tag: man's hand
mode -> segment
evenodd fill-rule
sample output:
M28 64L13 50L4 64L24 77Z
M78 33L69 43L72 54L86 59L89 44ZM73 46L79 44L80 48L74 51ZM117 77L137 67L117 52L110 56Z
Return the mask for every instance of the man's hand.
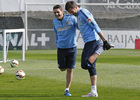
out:
M106 41L104 41L103 48L105 50L107 50L111 48L110 44Z

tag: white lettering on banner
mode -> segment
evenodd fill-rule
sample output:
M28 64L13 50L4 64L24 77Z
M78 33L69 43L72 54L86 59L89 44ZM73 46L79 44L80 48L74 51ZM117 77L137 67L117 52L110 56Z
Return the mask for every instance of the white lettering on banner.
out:
M11 42L12 46L16 46L18 41L18 34L14 34L14 38L12 38L11 34L7 34L6 39L6 41ZM0 46L3 46L3 37L1 33L0 36Z
M117 7L121 9L140 9L140 6L138 5L122 5L124 6L119 5L115 6L116 5L109 5L106 7L111 8L116 8ZM103 0L103 2L110 3L110 4L123 3L129 4L133 3L137 4L138 3L134 0L128 0L130 1L124 0L116 0L116 2L111 0Z
M40 38L38 35L38 38L34 32L32 35L31 33L31 36L29 40L30 40L30 45L28 39L27 40L27 45L30 46L39 46L39 42L41 42L41 46L45 46L47 41L48 43L50 41L50 37L48 37L47 38L46 33L41 33L40 36L41 34ZM14 34L14 37L11 36L11 34L7 34L7 41L8 39L10 43L11 41L11 45L14 46L22 46L22 40L23 38L22 37L18 38L18 34ZM0 36L0 46L3 46L3 37L1 33Z
M39 44L35 42L35 38L36 36L35 35L37 34L32 34L31 37L31 44L29 45L33 46L37 46Z
M7 39L9 39L12 45L15 46L17 45L18 38L18 34L14 34L14 38L11 37L11 34L8 34L7 37Z
M127 47L127 44L130 43L135 43L135 39L136 39L140 38L138 36L134 37L132 35L128 36L130 35L121 35L120 37L116 35L113 37L112 35L108 35L108 41L114 43L124 43L125 44L124 47Z
M41 46L45 46L45 43L48 41L50 41L50 37L46 37L46 34L44 33L43 34L42 32L41 37L36 38L38 39L36 40L41 42Z

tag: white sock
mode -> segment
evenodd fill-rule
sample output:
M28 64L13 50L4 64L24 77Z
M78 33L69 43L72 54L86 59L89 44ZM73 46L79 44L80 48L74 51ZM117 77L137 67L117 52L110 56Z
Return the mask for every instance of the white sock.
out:
M69 92L69 88L65 88L65 92L67 89Z
M99 55L104 51L103 47L98 47L100 48L96 51L95 52Z
M91 92L96 91L97 91L97 87L98 86L94 85L92 86L91 87Z

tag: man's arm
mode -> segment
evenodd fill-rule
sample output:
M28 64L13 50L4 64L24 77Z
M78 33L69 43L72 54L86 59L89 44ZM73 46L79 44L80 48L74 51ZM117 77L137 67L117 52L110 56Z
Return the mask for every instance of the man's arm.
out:
M105 38L102 32L101 31L100 27L98 25L93 17L93 16L90 12L86 11L82 11L81 9L81 13L83 14L83 17L92 28L95 29L95 30L98 34L102 40L104 44L103 45L103 49L106 50L110 49L112 47L110 45Z
M102 32L98 32L98 34L102 40L104 44L103 45L103 49L106 50L110 49L112 47L110 45L105 38Z
M104 43L105 40L106 42L106 40L102 32L98 32L98 34Z

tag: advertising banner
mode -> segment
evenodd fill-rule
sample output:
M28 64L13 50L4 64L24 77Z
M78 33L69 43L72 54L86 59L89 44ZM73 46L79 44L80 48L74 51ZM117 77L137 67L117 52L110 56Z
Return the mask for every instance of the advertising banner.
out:
M28 34L28 42L27 43L28 49L56 49L55 35L53 31L29 31Z
M115 48L120 49L134 49L135 47L135 39L140 39L140 31L136 30L137 31L133 30L128 30L130 31L122 30L102 30L103 33L108 42L114 44L115 46ZM82 48L84 47L84 43L81 35L79 31L77 29L77 36L78 36L77 40L78 44L78 48ZM101 39L100 42L102 42Z
M22 43L23 45L22 40L22 33L20 32L14 32L10 33L7 33L6 36L6 45L9 50L21 50L22 48ZM0 50L4 49L3 48L3 32L0 32Z
M108 42L114 44L116 49L135 49L135 39L140 39L140 31L136 30L127 30L129 31L123 30L102 30L103 33ZM55 35L53 31L30 31L28 32L28 36L27 43L28 49L55 49L57 48L55 40ZM22 43L22 34L18 34L14 33L16 34L9 35L11 34L7 35L7 39L9 39L8 43L9 45L9 49L12 50L21 49ZM77 32L77 47L78 49L82 49L84 47L84 43L81 35L78 29ZM1 32L0 37L0 47L4 46L3 45L3 36ZM102 42L101 39L100 42Z

